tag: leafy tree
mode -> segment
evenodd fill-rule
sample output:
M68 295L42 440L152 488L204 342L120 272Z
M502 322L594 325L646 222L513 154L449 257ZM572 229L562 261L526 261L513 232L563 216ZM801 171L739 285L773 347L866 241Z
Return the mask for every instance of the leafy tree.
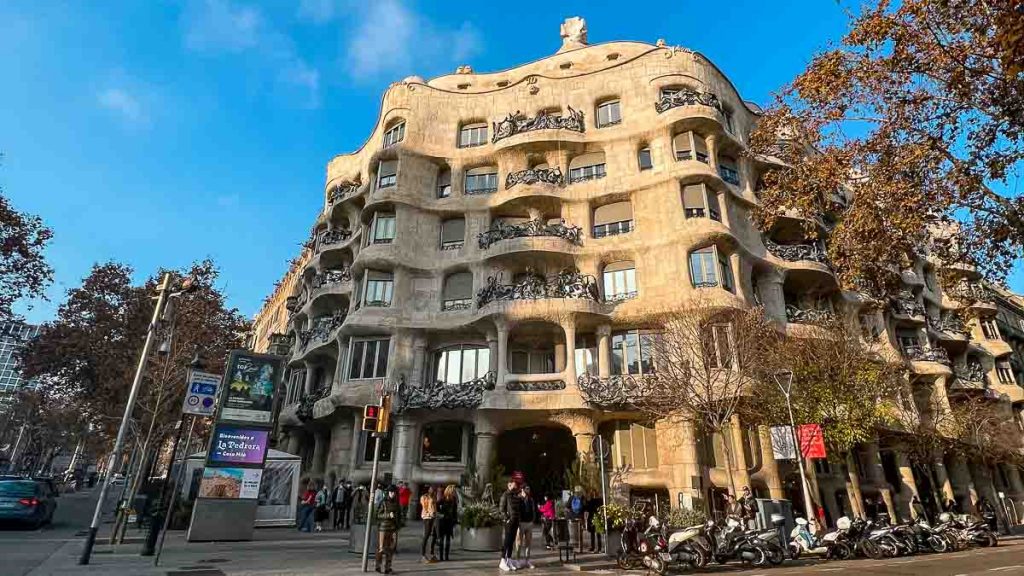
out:
M52 269L45 261L43 251L52 237L52 231L44 225L39 217L18 212L0 190L0 322L17 319L12 310L13 303L23 298L41 297L45 288L52 280Z
M762 205L756 216L767 227L787 209L812 215L832 213L839 220L827 238L829 256L845 285L880 292L895 284L894 270L908 263L933 232L960 230L956 237L944 235L933 248L947 260L972 264L998 281L1024 248L1024 199L1013 181L1019 177L1024 157L1024 74L1022 70L1022 4L1017 0L880 0L853 17L850 30L836 46L815 56L806 69L783 90L750 138L754 156L770 157L758 191ZM836 205L837 192L852 191L850 206ZM807 234L817 236L822 228L808 221Z

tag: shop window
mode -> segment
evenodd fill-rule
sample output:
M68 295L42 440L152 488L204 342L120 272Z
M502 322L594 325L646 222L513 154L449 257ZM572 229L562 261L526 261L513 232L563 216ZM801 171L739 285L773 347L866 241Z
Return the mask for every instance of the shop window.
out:
M389 349L390 339L361 339L352 341L350 347L349 361L350 365L349 380L363 379L382 378L386 376L389 356Z
M484 377L490 370L490 350L487 346L471 345L467 344L443 349L435 354L435 373L437 381L453 385L469 382L475 379Z
M385 132L383 140L383 148L388 148L395 145L404 140L405 128L405 121L400 121Z
M488 131L488 127L486 123L475 123L463 126L460 131L458 147L463 148L480 146L487 143Z
M456 422L438 422L424 425L422 434L421 447L421 463L446 463L461 462L462 458L463 438L463 424Z
M597 207L594 212L593 238L601 238L630 232L634 227L632 210L630 202L624 201Z
M638 375L655 373L654 355L657 333L651 331L629 330L630 331L614 332L611 336L611 372L616 375Z

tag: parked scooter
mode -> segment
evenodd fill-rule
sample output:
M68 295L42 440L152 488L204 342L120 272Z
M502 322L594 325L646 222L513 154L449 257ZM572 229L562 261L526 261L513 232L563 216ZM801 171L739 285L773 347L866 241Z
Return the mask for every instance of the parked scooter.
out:
M736 518L731 517L727 519L725 528L719 526L713 521L709 521L705 526L705 531L711 541L713 559L722 564L734 559L760 567L765 566L768 562L768 554L765 543L756 535L745 533L742 529L740 523Z
M795 560L806 554L819 556L828 559L846 560L853 556L853 550L845 540L843 530L837 530L830 532L819 538L816 534L816 525L811 525L805 518L799 517L795 519L797 525L790 534L791 540L789 545L790 557Z
M657 541L656 555L649 563L648 567L659 575L664 574L671 568L683 566L695 568L701 568L707 564L707 553L699 541L703 531L703 526L696 526L674 531L665 538L665 531L656 517L651 517L649 525L659 530L660 536Z
M616 558L617 565L620 569L627 570L641 566L644 554L641 550L641 545L642 535L639 529L639 519L631 515L626 521L623 528L620 541L620 550Z

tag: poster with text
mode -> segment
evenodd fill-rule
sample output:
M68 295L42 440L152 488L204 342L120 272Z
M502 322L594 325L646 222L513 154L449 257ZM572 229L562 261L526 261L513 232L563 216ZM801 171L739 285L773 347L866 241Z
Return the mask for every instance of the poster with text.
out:
M269 430L251 429L232 426L218 425L215 429L210 447L209 462L217 464L263 464L268 445Z
M241 352L233 352L229 360L223 402L217 419L223 421L234 421L267 424L271 423L275 388L281 372L281 358Z
M229 468L216 468L206 467L203 472L198 494L198 498L225 499L258 499L259 491L263 470L259 469Z

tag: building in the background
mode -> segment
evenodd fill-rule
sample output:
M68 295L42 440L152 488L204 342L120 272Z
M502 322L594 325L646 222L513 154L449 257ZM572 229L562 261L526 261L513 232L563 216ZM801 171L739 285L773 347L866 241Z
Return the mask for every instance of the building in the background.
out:
M291 262L285 275L276 285L272 293L265 300L263 306L253 319L248 345L249 349L261 353L287 353L289 345L286 337L275 338L274 334L283 335L288 333L288 326L291 305L294 309L295 298L290 296L297 291L303 269L311 256L311 250L303 249L300 255Z
M0 326L0 399L24 387L33 385L32 383L23 379L18 364L18 354L28 341L36 337L39 332L39 326L18 322L2 322Z
M866 337L905 359L914 400L932 398L946 406L973 396L999 403L1009 419L1019 417L1024 391L1012 370L1011 349L991 320L998 317L992 292L967 273L957 294L945 293L936 281L937 260L926 256L903 273L904 290L885 305L841 290L821 244L807 238L804 216L791 213L763 232L751 220L760 175L779 166L775 159L746 155L747 138L760 115L719 68L698 52L673 46L627 41L588 45L584 21L570 18L562 26L563 47L552 56L495 73L477 73L467 66L428 82L414 75L387 88L377 123L362 149L330 159L321 212L302 263L289 272L257 319L256 350L266 350L272 340L291 346L278 447L302 457L305 475L366 482L374 446L360 426L363 405L376 401L375 387L385 380L401 385L393 431L382 444L383 472L416 485L458 482L466 471L521 470L539 492L565 488L565 472L600 434L611 444L612 466L630 470L623 487L631 497L720 510L728 484L725 458L732 453L737 486L749 485L757 496L803 501L795 465L774 460L767 431L736 419L728 435L708 435L686 423L650 422L594 393L658 375L650 344L659 311L685 308L699 292L736 308L760 304L788 335L814 335L816 323L842 315L864 326ZM965 506L1003 491L1021 506L1024 488L1017 465L993 464L962 453L936 454L934 462L911 463L901 431L880 430L877 438L858 446L844 464L820 460L810 467L813 496L831 518L881 508L906 519L915 494L931 505L954 498ZM731 349L729 326L708 334L715 358L724 363Z

